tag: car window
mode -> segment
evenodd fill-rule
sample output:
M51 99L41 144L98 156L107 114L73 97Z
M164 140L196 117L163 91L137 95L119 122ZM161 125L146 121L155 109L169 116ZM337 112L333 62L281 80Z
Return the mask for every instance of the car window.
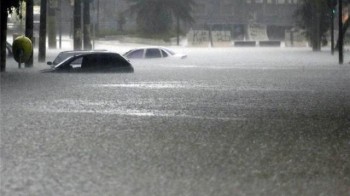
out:
M112 61L113 65L113 66L117 67L121 67L130 66L130 63L125 59L121 56L119 55L110 55L109 59L111 63Z
M137 49L139 50L135 50L128 53L127 56L129 58L143 58L144 50L142 49Z
M81 67L83 69L90 69L95 67L100 64L101 64L100 62L101 60L98 55L86 55L88 56L83 56Z
M167 53L163 50L161 50L163 58L164 57L168 57L168 53Z
M74 62L79 61L81 62L83 58L84 57L77 57L79 58L72 60L74 59L70 60L72 59L67 59L67 63L60 64L56 65L55 69L59 71L71 71L73 68L73 70L77 70L81 68L81 64L77 64ZM73 57L67 57L70 58L75 58Z
M147 49L146 54L146 58L158 58L162 57L159 49L153 48L151 49Z
M76 59L76 60L72 62L72 64L77 65L81 65L82 61L82 58L80 58Z
M70 63L68 64L73 68L80 68L81 66L81 62L82 64L83 57L80 57L76 59Z
M99 69L103 70L105 69L116 68L121 67L130 66L130 63L122 57L120 55L112 54L96 54L92 55L84 56L83 60L82 61L82 68L86 70L87 69L99 70Z
M112 67L116 65L115 60L112 55L108 54L99 54L101 55L97 55L96 57L98 64L99 65L95 65L102 68Z

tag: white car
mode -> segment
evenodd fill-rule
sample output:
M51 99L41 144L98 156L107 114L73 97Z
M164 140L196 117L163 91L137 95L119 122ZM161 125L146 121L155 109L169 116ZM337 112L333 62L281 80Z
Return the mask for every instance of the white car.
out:
M130 50L124 54L122 55L125 57L129 59L141 59L160 58L174 58L183 59L187 57L187 55L185 54L176 53L173 51L167 48L163 47L143 47L141 48L137 48Z

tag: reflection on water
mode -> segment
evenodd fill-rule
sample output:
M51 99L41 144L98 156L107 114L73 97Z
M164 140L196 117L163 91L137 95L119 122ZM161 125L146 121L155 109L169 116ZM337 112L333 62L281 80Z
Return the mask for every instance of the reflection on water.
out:
M133 88L139 88L156 89L175 88L192 88L194 87L190 84L186 82L178 82L174 81L176 82L163 82L159 83L155 82L148 82L132 83L126 84L128 83L118 84L107 84L93 85L93 87L114 87Z
M244 86L236 86L220 84L208 84L196 82L174 81L163 81L159 82L140 82L130 83L108 84L98 84L86 85L87 87L102 88L127 88L150 89L185 89L212 90L219 91L217 90L226 91L242 91L265 92L297 92L312 93L316 90L312 89L308 89L304 87L301 89L288 87L288 88L279 87L271 86L255 86L257 87L249 86L250 87Z
M96 114L119 115L131 116L146 117L165 117L188 118L196 119L213 120L222 120L226 121L235 120L244 120L247 118L237 117L222 117L206 115L190 114L190 112L186 110L170 110L148 109L130 109L124 106L117 103L104 101L99 102L93 101L82 100L64 99L55 100L49 104L45 102L37 102L33 104L26 108L26 110L37 112L52 113L77 113Z

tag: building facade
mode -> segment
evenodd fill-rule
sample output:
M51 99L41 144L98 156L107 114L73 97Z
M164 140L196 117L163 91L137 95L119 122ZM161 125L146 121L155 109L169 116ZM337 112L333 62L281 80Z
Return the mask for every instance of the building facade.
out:
M259 27L260 31L267 31L264 39L275 40L283 40L285 31L295 26L295 23L293 15L299 4L298 0L197 0L197 5L193 15L196 21L192 28L196 30L210 28L215 31L230 31L232 39L239 40L245 39L246 40L253 39L248 35L254 30L250 27L255 27L255 32L257 27Z

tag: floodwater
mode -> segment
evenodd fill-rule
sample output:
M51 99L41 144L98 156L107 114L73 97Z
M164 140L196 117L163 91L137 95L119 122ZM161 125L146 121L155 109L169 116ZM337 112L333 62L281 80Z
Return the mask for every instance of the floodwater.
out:
M8 67L8 72L1 75L1 195L187 195L350 195L350 64L337 65L337 56L331 56L328 51L313 53L309 49L229 48L192 48L172 47L174 51L189 54L187 59L173 59L133 60L135 74L51 74L38 72L46 66L38 63L33 69L17 69L13 61ZM130 46L113 46L105 43L98 46L122 53L128 50ZM345 63L350 61L350 54L346 53ZM55 58L53 52L48 57Z

